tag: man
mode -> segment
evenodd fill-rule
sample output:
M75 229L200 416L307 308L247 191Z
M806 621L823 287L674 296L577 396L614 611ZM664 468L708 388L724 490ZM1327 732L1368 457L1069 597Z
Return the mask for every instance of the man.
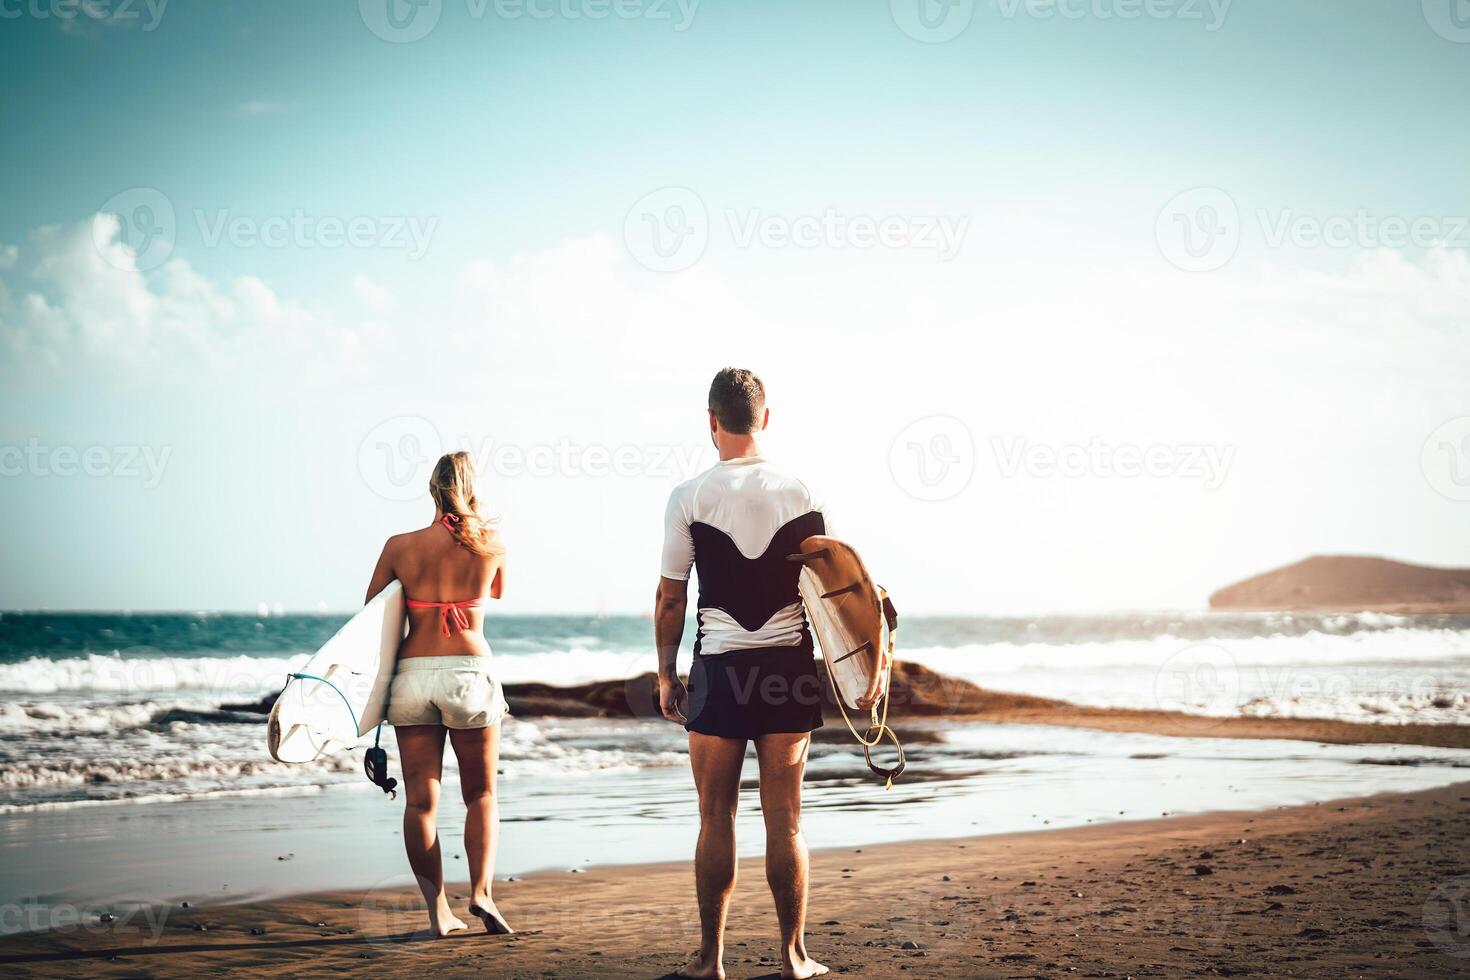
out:
M702 820L694 863L701 922L701 947L678 974L690 978L723 978L723 941L727 912L736 877L735 818L747 741L754 741L759 767L759 790L766 831L766 876L774 897L781 934L782 978L809 978L829 971L807 955L804 940L808 855L800 827L801 785L812 731L820 727L823 686L815 667L812 642L798 590L799 565L786 560L808 536L828 531L823 511L804 483L762 459L757 439L770 421L762 381L750 371L730 368L718 372L709 391L709 427L720 460L713 468L675 488L669 500L655 618L661 712L670 720L685 723ZM677 677L676 657L684 629L690 567L698 570L697 634L688 692Z

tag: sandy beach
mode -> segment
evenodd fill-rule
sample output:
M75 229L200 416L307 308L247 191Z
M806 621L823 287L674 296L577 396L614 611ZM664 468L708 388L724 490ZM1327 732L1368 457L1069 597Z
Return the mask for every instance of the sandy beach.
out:
M1462 903L1470 868L1463 845L1470 812L1470 782L1432 791L1378 796L1258 812L1229 812L1031 833L815 851L808 946L837 974L923 977L1470 976L1470 941ZM336 892L249 905L163 909L4 942L0 965L8 975L192 976L243 972L260 977L370 970L377 976L660 977L677 967L698 932L689 865L673 863L531 875L496 887L501 907L522 932L506 939L471 933L445 940L427 938L417 895L402 889ZM759 860L743 860L729 931L729 973L734 978L775 976L773 921Z

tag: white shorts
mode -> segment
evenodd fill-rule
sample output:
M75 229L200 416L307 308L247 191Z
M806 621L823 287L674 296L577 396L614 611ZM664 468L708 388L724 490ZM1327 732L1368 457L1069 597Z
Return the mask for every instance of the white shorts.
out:
M487 655L464 656L419 656L399 660L391 686L387 720L393 726L440 725L454 729L475 729L494 726L509 713L501 685L490 673L491 657Z

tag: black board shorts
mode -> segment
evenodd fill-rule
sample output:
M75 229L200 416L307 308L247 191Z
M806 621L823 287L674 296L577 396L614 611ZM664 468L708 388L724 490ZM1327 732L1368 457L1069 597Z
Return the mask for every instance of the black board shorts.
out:
M819 671L810 642L795 646L739 650L708 656L696 653L689 677L686 731L724 738L751 739L767 734L808 732L821 728L825 682Z

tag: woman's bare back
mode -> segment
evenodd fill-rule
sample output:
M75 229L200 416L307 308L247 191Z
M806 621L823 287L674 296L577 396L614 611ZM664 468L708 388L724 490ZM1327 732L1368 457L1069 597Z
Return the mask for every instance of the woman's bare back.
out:
M434 602L456 602L502 596L505 561L504 552L484 557L460 545L448 528L437 521L429 527L391 537L387 541L368 592L369 599L396 578L402 583L406 599ZM483 631L483 607L461 609L468 621L464 629L450 629L447 637L443 628L445 611L438 608L408 609L409 632L398 652L400 657L481 655L490 653Z

